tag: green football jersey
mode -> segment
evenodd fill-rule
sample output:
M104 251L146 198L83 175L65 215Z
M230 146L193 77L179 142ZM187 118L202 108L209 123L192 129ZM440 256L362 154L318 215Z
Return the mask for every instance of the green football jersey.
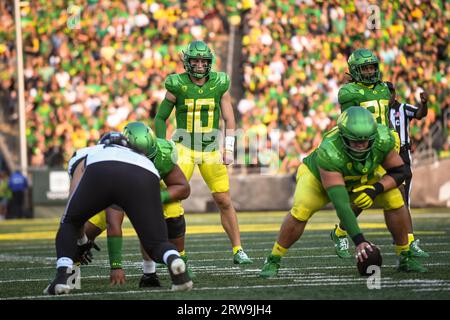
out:
M374 177L375 169L384 162L385 158L390 151L394 149L395 141L393 136L389 128L383 125L378 125L377 134L368 158L363 162L354 161L344 152L344 144L342 140L337 127L335 127L326 133L320 146L304 159L303 162L311 171L318 180L321 181L319 167L327 171L340 172L343 176L347 190L351 191L354 187L365 183Z
M203 86L198 86L190 80L188 73L174 74L168 76L165 82L165 88L177 98L175 104L177 129L171 140L182 143L185 146L195 150L217 150L219 143L219 134L220 104L221 99L224 94L230 87L230 79L224 72L211 72L207 81Z
M177 154L175 146L173 142L162 139L157 138L157 153L153 161L154 164L160 175L161 179L164 179L172 170L176 164L177 160Z
M338 100L341 106L341 112L352 106L361 106L372 112L377 123L390 127L390 123L388 114L389 108L389 102L391 95L386 83L382 82L379 82L372 88L359 83L348 83L341 87L338 93Z

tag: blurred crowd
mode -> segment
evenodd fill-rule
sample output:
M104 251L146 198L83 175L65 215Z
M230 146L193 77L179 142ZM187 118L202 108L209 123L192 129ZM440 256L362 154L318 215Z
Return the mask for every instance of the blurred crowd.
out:
M72 155L74 150L96 142L105 131L122 129L126 122L140 120L145 121L154 118L157 106L165 96L164 79L168 74L184 71L179 54L192 40L201 39L213 44L220 40L219 35L227 34L224 29L226 21L225 6L219 1L147 1L130 0L126 1L101 1L89 0L85 7L68 5L68 1L51 1L39 0L30 2L21 9L25 59L24 64L26 114L27 118L27 134L31 166L56 166L63 163ZM14 27L11 4L2 1L0 5L0 22L1 38L7 41L0 41L0 58L2 65L0 72L2 92L8 96L5 102L12 120L17 119L16 87L12 75L16 74L15 56ZM215 61L220 69L219 58Z
M280 168L282 172L294 172L302 159L321 142L323 132L335 125L340 109L337 99L339 87L349 81L346 61L353 50L364 47L374 51L379 58L384 80L389 80L395 84L399 102L418 104L420 91L427 91L430 96L428 117L420 122L415 121L410 125L414 149L435 121L443 121L442 115L450 106L449 24L450 18L450 3L442 1L379 1L379 6L374 8L366 1L328 1L260 0L247 12L243 21L244 34L243 41L243 85L246 92L237 107L241 115L244 128L270 133L274 129L280 129ZM447 156L450 139L435 142L434 147L441 149L442 156ZM448 130L450 123L443 123L443 127ZM375 25L378 12L380 25Z
M239 25L243 33L242 44L243 61L235 61L234 70L242 75L243 97L235 103L238 126L251 135L267 136L268 140L261 145L255 159L247 159L248 163L264 165L275 162L281 173L293 173L304 157L319 144L325 131L333 126L340 111L337 99L338 88L348 81L346 61L350 53L357 48L365 47L374 51L379 58L383 79L395 83L400 102L418 104L420 91L426 91L430 94L429 111L426 120L412 122L411 131L414 149L435 122L441 121L450 104L449 84L450 76L448 33L450 3L443 1L398 0L393 2L383 1L375 9L365 1L249 0L171 1L133 0L123 1L87 0L84 7L68 5L68 1L59 0L53 1L38 0L28 2L21 9L25 59L25 97L27 120L27 135L31 166L56 165L64 163L75 149L94 143L104 131L121 130L127 121L154 119L158 104L164 97L164 79L170 73L183 71L179 52L193 39L203 39L218 53L227 39L229 23ZM1 1L0 9L0 103L11 122L17 119L17 93L13 75L16 74L14 28L11 1ZM449 138L435 143L442 156L449 156ZM271 151L272 142L279 139L279 155ZM223 70L220 57L216 54L216 70ZM442 123L447 131L450 123ZM169 127L169 134L173 129L173 121Z

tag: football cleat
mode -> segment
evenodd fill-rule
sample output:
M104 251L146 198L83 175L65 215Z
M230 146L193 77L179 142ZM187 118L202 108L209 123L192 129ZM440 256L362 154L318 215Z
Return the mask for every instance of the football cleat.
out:
M140 280L139 285L140 288L155 287L161 287L161 285L158 277L156 273L156 272L152 273L144 273Z
M54 280L44 289L43 293L47 295L55 295L68 294L72 288L71 284L67 283L69 282L69 278L71 275L71 273L68 273L67 267L61 267L57 269L57 274Z
M280 269L281 256L278 256L270 254L266 259L259 275L259 277L264 278L275 277L278 275L279 267Z
M416 272L423 273L428 271L428 269L424 267L413 257L412 253L409 249L408 251L402 251L399 256L398 259L397 271L410 272Z
M236 264L244 265L247 264L251 264L254 262L248 256L242 249L240 249L234 254L233 259L233 263Z
M351 255L349 251L349 242L346 236L344 236L340 237L336 235L336 230L338 226L336 225L334 230L330 233L331 238L334 243L335 251L338 257L346 259L347 258L351 258Z
M410 250L412 254L413 257L428 258L429 256L430 255L419 247L420 240L418 239L410 243Z
M195 278L195 274L194 273L188 265L188 260L189 260L187 255L180 256L180 258L185 262L187 271L188 274L191 279Z
M188 291L192 289L193 283L190 278L187 272L186 264L184 262L181 258L175 258L170 264L168 269L172 280L172 284L171 291Z

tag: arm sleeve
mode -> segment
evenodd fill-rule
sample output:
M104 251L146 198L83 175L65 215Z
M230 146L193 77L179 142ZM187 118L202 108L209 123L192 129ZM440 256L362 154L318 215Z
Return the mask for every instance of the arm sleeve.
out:
M111 270L112 269L121 269L122 267L122 247L123 241L121 235L120 237L116 236L108 236L107 239L107 244L110 263Z
M350 206L350 199L348 195L347 191L344 186L340 185L336 185L328 188L327 191L328 195L336 210L338 217L345 227L348 233L352 239L362 233L359 228L356 217Z
M175 104L167 99L164 99L161 103L155 118L155 132L157 137L163 139L167 138L166 137L166 132L167 130L166 121L169 117L173 109L174 105Z

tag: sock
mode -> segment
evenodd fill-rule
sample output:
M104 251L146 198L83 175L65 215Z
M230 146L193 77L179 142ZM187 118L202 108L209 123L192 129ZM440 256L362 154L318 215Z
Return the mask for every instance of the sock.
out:
M288 249L283 247L277 242L275 242L275 243L272 250L271 254L274 255L279 256L281 257L285 255L288 250Z
M412 233L408 233L408 244L410 244L415 240L414 238L414 234Z
M165 252L163 256L163 260L166 265L169 266L172 261L180 257L179 252L175 250L169 250Z
M83 236L83 237L77 240L77 244L79 245L83 245L87 243L88 241L88 239L85 233Z
M346 230L343 230L338 224L335 230L335 232L336 236L341 237L347 236L347 234Z
M409 244L405 244L407 245L395 245L395 252L397 256L399 256L401 252L408 251L409 251Z
M233 254L234 255L235 254L240 250L242 250L242 246L236 246L232 248Z
M57 269L61 267L65 267L70 268L72 269L73 265L73 260L67 257L62 257L57 260L56 265Z
M155 273L156 271L156 263L152 260L143 260L143 273L146 274L151 273Z

